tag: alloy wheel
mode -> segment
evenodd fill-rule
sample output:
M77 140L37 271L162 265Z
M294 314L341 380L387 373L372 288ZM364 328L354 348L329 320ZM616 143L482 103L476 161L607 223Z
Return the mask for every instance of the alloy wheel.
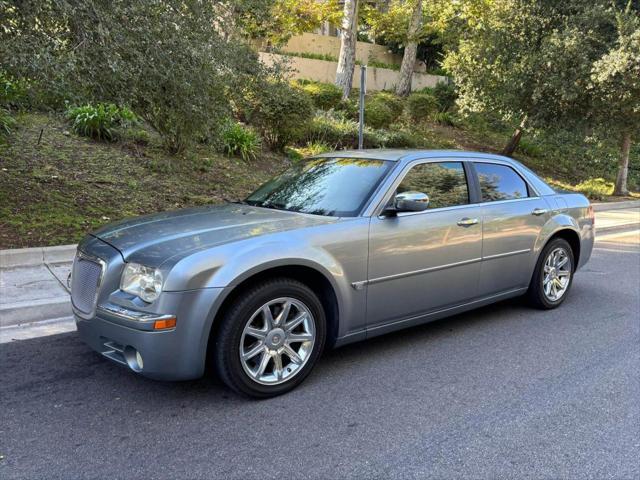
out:
M276 385L284 383L299 373L310 358L316 338L314 318L310 310L302 301L289 297L282 297L267 302L253 313L244 327L240 341L239 353L242 366L245 372L253 381L265 385Z
M543 272L543 290L546 297L549 301L556 302L566 293L570 282L572 271L572 267L571 260L567 252L564 248L559 247L552 250L549 254L545 262Z

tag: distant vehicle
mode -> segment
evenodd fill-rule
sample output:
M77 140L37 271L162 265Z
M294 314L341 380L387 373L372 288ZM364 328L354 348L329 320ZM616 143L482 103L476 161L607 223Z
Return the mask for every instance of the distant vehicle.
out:
M269 397L287 392L305 380L326 346L338 346L441 318L511 297L526 295L532 304L545 310L557 307L566 299L575 271L589 260L594 242L594 214L588 200L580 194L557 193L530 170L514 160L490 154L449 151L366 150L328 153L301 162L257 189L243 201L145 216L112 224L86 236L78 248L71 279L73 308L80 337L104 356L140 374L157 379L180 380L201 377L209 361L229 388L253 397Z

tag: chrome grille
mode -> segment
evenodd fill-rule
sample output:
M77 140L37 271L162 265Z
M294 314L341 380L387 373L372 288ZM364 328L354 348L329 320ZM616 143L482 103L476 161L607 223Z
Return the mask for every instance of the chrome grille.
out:
M85 316L92 316L95 312L98 290L102 276L103 266L100 260L91 258L79 252L75 258L72 270L71 283L71 296L72 304L79 313Z

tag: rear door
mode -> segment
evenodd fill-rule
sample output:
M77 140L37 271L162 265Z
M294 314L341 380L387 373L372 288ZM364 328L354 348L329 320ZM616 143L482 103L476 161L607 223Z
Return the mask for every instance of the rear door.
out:
M433 310L460 303L475 296L479 277L482 244L481 205L472 203L472 193L467 183L468 170L462 161L431 161L414 163L400 176L401 180L389 191L389 198L394 198L395 194L410 190L425 193L430 197L429 207L426 211L399 213L395 216L372 216L370 227L370 246L367 303L367 329L414 317Z
M482 199L483 241L482 262L478 295L483 296L528 286L535 262L534 247L541 230L549 217L548 207L545 202L514 168L507 164L478 161L473 163Z

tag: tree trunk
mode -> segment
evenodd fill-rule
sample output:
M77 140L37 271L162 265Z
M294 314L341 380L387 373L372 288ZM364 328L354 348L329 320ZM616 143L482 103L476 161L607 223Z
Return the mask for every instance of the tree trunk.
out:
M625 132L623 135L621 145L621 154L619 162L619 166L614 190L613 195L620 196L628 195L628 188L627 184L629 163L629 159L631 143L631 136L630 132Z
M408 29L407 42L404 51L400 74L400 78L396 90L397 95L402 96L409 96L411 89L412 77L415 65L417 54L418 39L422 24L422 0L415 0L415 5Z
M343 95L343 99L347 99L351 90L355 65L356 57L357 27L357 16L358 0L345 0L341 28L341 44L335 83L342 89Z
M516 128L509 141L505 146L501 154L505 156L511 157L518 146L524 130L526 124L527 116L526 114L522 119L518 127Z

